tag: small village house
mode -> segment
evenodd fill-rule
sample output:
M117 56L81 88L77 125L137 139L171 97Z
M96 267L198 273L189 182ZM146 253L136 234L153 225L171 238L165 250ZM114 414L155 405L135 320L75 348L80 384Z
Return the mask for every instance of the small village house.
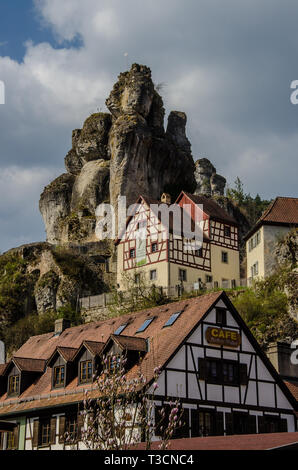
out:
M135 279L136 285L142 275L148 284L164 288L165 292L170 294L177 293L186 286L190 286L193 290L197 290L207 283L211 283L215 287L232 287L238 285L240 276L239 255L238 224L235 219L224 210L213 200L204 196L196 196L183 191L176 200L175 206L180 208L180 215L174 212L170 217L168 226L164 223L158 208L160 204L166 204L171 209L170 197L165 193L159 202L142 196L139 197L134 214L128 219L126 228L117 241L117 282L120 290L126 290L125 275ZM182 229L178 235L175 229L175 222L177 230L177 218L183 230L187 224L194 226L198 213L200 217L200 227L202 231L202 245L189 250L190 242ZM137 234L139 230L145 230L146 234L143 240L138 240Z
M249 231L245 238L246 244L247 268L247 278L250 282L254 279L267 277L271 274L276 264L275 253L276 242L288 233L292 229L298 226L298 198L282 197L277 197L270 205L260 218L252 230Z

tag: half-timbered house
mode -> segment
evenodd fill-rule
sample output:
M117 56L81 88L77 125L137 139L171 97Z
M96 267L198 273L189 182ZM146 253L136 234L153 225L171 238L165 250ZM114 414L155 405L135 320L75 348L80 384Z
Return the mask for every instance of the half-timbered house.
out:
M172 287L179 288L185 284L197 286L212 282L214 286L221 285L226 280L231 287L240 279L238 225L234 218L225 211L212 199L202 196L196 196L188 193L182 192L172 207L165 194L159 202L142 196L139 197L134 214L128 218L126 228L116 241L117 249L117 282L120 290L126 290L129 278L138 283L141 275L145 282L168 289ZM186 229L187 224L193 230L196 222L199 226L201 231L200 244L196 243L191 244L191 240ZM161 216L160 204L167 204L169 211L169 217L166 221ZM139 237L140 232L146 236ZM180 220L176 224L175 217Z
M79 412L87 389L96 397L96 387L92 378L102 354L114 361L123 354L127 357L127 377L134 379L142 371L148 385L153 384L155 367L162 368L154 401L156 417L160 407L166 408L171 400L179 399L183 412L183 426L176 431L175 438L218 435L290 432L296 431L295 416L296 401L232 304L225 292L216 292L111 319L70 328L65 323L54 332L30 338L16 353L10 362L0 367L0 431L2 449L67 449L66 432L76 441L77 448L83 448L81 441L82 417ZM23 382L22 372L26 371L35 375ZM159 439L160 430L157 425L155 440ZM11 382L11 377L19 377ZM10 386L13 381L13 394Z

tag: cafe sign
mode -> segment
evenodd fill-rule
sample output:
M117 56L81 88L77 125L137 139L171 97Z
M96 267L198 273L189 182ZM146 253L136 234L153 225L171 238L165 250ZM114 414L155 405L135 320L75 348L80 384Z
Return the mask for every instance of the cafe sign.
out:
M208 327L205 336L208 343L223 346L227 346L237 348L241 343L241 338L239 332L232 330L224 329L216 327Z

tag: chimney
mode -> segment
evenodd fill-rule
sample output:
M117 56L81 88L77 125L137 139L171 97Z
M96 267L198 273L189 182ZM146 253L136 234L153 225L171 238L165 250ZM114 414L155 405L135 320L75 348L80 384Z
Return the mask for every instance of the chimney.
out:
M0 341L0 364L5 364L6 361L4 360L6 359L5 356L5 345L3 341Z
M59 336L64 331L68 328L70 328L71 323L69 322L71 321L63 318L59 319L58 318L55 322L55 332L54 330L55 336Z
M167 204L171 204L171 195L167 193L163 193L161 197L161 202Z

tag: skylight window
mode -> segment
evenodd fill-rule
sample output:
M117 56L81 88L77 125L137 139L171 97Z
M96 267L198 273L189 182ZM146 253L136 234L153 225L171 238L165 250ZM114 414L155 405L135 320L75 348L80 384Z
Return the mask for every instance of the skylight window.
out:
M147 328L151 323L154 319L154 317L150 318L146 320L145 320L141 327L138 329L136 333L139 333L145 331Z
M175 313L171 315L171 316L167 322L165 323L164 327L172 326L179 317L181 315L182 311L179 311Z
M120 335L124 330L127 326L127 323L126 323L122 325L114 332L114 335Z

